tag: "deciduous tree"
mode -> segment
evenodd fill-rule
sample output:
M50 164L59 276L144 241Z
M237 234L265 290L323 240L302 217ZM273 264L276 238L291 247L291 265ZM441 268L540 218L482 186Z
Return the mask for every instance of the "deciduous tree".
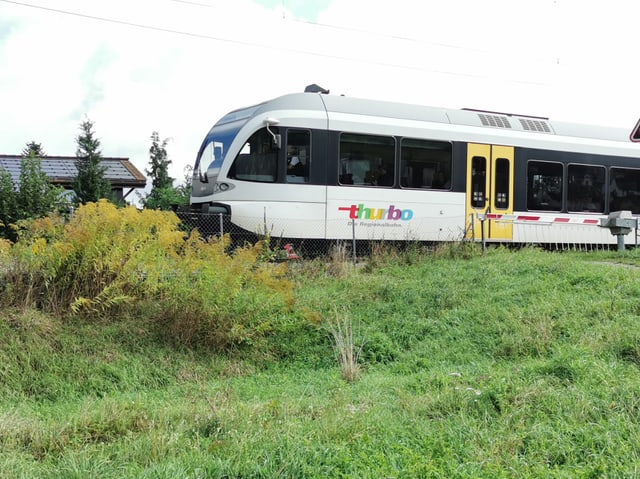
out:
M16 240L16 224L21 220L42 217L54 211L58 208L63 189L50 183L49 179L43 170L41 162L44 151L39 143L31 142L23 150L23 155L18 184L14 184L11 175L6 171L0 168L0 237Z
M36 152L41 150L30 149L28 155L23 157L21 161L21 169L18 188L16 195L17 210L19 219L36 218L45 216L56 209L60 200L63 190L61 187L51 184L48 177L42 168L41 157L36 156Z
M152 188L156 188L160 189L172 187L174 179L169 176L168 168L172 161L168 159L168 154L166 148L168 143L168 139L160 140L159 133L155 130L151 136L152 144L149 150L150 160L150 170L145 170L146 174L151 176L152 182Z
M169 210L178 207L188 205L190 193L190 188L187 182L183 185L177 187L173 187L174 179L169 176L168 168L172 161L168 159L167 147L168 139L160 140L159 133L154 131L151 136L152 145L149 150L150 160L150 169L144 171L152 178L152 188L150 192L143 201L145 207L151 209Z
M17 220L17 214L15 188L13 184L11 175L4 169L0 167L0 237L11 239L15 239L15 230L13 230L12 226Z

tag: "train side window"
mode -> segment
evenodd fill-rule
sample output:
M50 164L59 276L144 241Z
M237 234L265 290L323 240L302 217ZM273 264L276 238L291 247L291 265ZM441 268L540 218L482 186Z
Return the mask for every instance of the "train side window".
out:
M452 157L452 145L448 142L413 139L401 139L400 186L406 188L422 188L447 190L451 189Z
M309 181L309 170L311 162L310 151L311 153L310 142L311 136L309 130L298 130L290 129L287 133L287 166L286 181L290 183L305 183Z
M609 182L609 212L626 210L630 211L634 214L640 214L640 169L622 168L613 167L610 169Z
M393 186L395 179L395 139L392 137L343 133L340 138L339 183L343 185L378 186Z
M561 211L562 207L563 187L563 165L560 163L556 163L532 160L528 162L527 171L527 209L532 210L555 211Z
M575 212L591 212L600 213L604 212L605 188L605 168L596 166L573 164L569 164L567 170L567 210Z
M474 208L484 208L486 201L486 188L487 166L487 160L485 157L475 156L472 159L471 185L472 189L471 206Z
M247 141L239 153L234 160L229 172L229 177L240 180L262 182L275 182L277 177L277 169L278 149L274 147L272 135L264 127L254 133ZM274 133L279 134L276 127L271 126L270 128Z

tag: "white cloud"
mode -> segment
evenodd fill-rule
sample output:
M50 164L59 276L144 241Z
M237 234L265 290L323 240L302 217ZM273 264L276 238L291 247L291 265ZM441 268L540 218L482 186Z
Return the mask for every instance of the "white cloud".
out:
M259 4L249 0L112 0L106 3L77 0L23 0L36 6L79 14L72 15L0 1L0 104L4 113L0 143L1 153L19 153L28 141L38 141L51 154L74 155L78 127L85 115L95 122L95 132L102 142L104 156L128 156L143 172L148 166L149 137L154 130L171 139L168 146L173 176L182 180L184 167L192 163L202 139L214 122L228 111L318 83L333 93L450 107L471 107L547 116L561 120L595 123L632 128L640 111L635 94L635 21L640 15L640 4L631 0L585 2L577 0L421 0L334 0L298 19L303 3L291 0ZM101 22L88 16L115 20Z

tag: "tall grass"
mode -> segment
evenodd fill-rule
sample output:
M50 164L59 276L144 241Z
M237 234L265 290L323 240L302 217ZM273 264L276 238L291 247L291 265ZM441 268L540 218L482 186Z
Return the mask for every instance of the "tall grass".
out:
M450 253L377 260L376 267L347 268L336 277L323 265L298 263L288 271L296 302L270 316L268 340L271 355L255 354L250 347L223 353L168 341L155 318L131 314L97 322L93 317L59 317L24 308L3 308L0 322L0 478L99 477L103 478L246 477L461 478L636 477L640 469L640 340L640 255L636 253L550 253L529 249L518 251L491 249L484 255ZM361 369L355 381L346 381L335 361L335 339L327 333L323 318L339 321L342 335L351 340Z
M362 348L362 344L358 345L355 343L358 339L362 340L362 338L357 338L358 330L354 331L354 326L353 321L349 315L343 312L335 311L334 316L328 319L324 322L334 341L334 347L343 378L349 382L355 381L360 373L360 353Z

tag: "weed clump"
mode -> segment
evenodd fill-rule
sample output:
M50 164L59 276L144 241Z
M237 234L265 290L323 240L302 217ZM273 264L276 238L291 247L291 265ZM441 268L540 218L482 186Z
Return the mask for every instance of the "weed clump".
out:
M133 207L118 208L106 200L81 206L69 221L54 216L23 222L18 239L14 244L3 241L0 246L0 305L34 309L59 315L72 313L104 320L142 309L153 314L159 326L176 342L185 345L203 345L222 349L247 343L254 343L273 329L274 318L292 304L291 286L285 277L286 265L261 262L261 245L236 249L231 255L228 250L228 240L224 238L205 240L194 230L188 235L179 229L180 221L172 212L145 209L140 211Z
M333 340L334 349L340 366L341 374L344 380L351 383L357 379L361 371L360 360L362 345L357 346L358 336L358 330L350 316L336 311L334 317L325 319L323 323L326 328L330 333Z

